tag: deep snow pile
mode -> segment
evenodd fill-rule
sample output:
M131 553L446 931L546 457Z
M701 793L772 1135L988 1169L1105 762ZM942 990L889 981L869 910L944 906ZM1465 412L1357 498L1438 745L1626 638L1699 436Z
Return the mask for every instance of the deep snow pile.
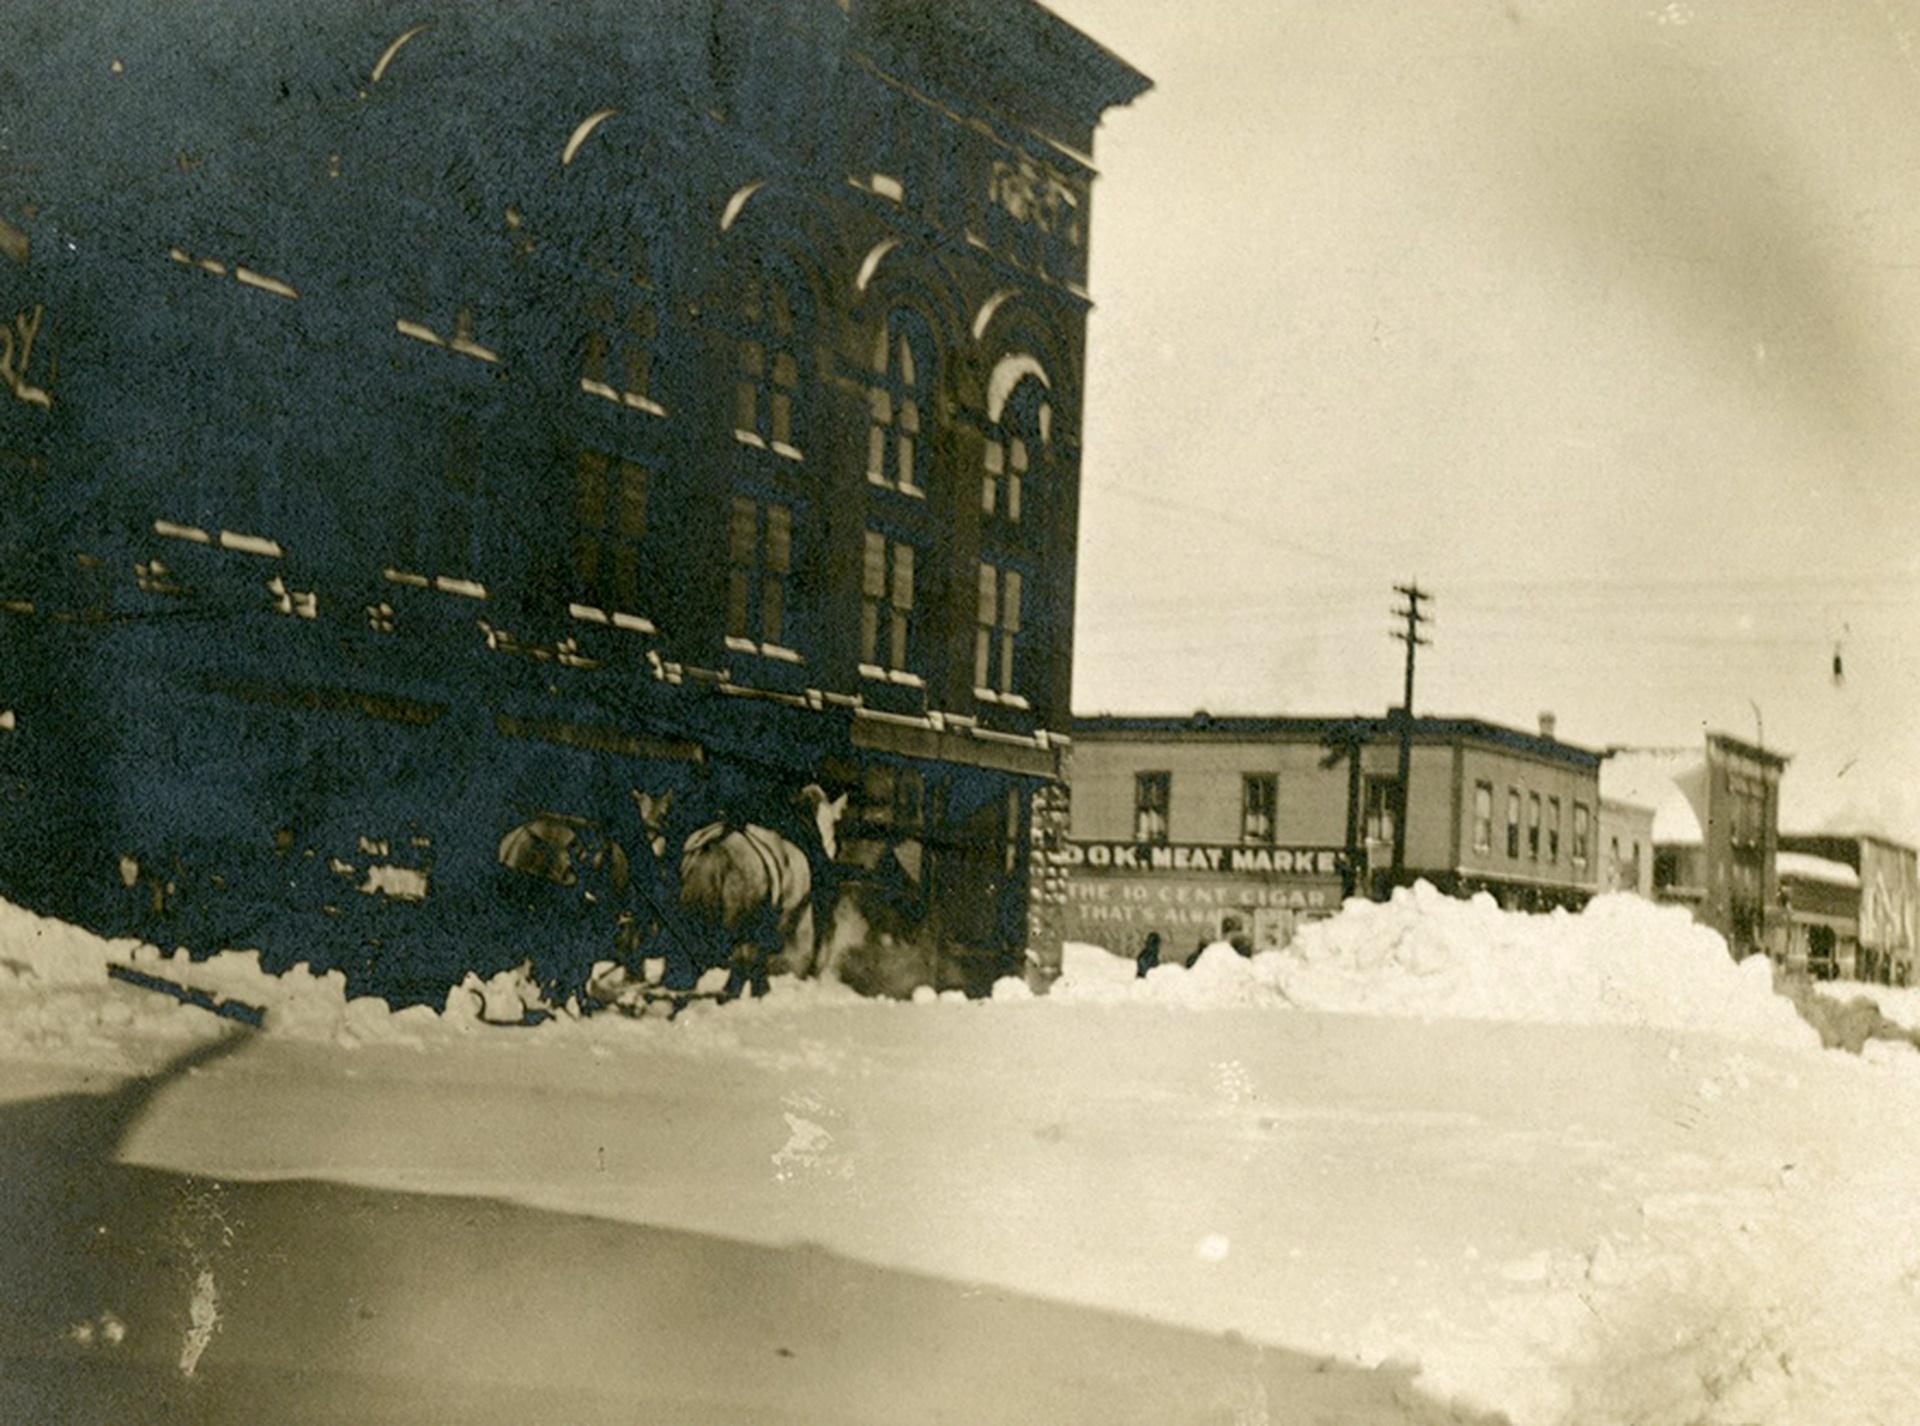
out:
M1070 1000L1151 1000L1202 1007L1231 1004L1446 1019L1482 1019L1554 1024L1624 1024L1716 1034L1795 1047L1817 1046L1819 1038L1772 988L1771 965L1761 956L1736 965L1718 934L1694 923L1682 907L1658 907L1631 895L1598 896L1583 912L1533 915L1505 912L1487 895L1461 901L1421 883L1384 903L1350 900L1336 917L1303 926L1288 949L1244 958L1216 948L1190 969L1169 964L1135 981L1133 963L1075 946L1052 994Z
M204 1011L106 978L113 963L266 1008L266 1030L232 1058L174 1083L120 1151L126 1162L229 1179L336 1179L409 1193L459 1193L730 1239L819 1243L850 1258L1219 1333L1360 1365L1417 1363L1421 1389L1505 1412L1518 1426L1866 1426L1912 1419L1920 1250L1909 1167L1920 1155L1920 1052L1886 1044L1858 1057L1825 1053L1764 979L1675 912L1606 897L1583 916L1520 916L1415 890L1386 905L1354 903L1285 952L1246 960L1225 951L1135 980L1133 961L1077 946L1050 996L1006 980L990 1002L866 1002L835 986L779 982L765 1003L698 1007L678 1020L558 1016L528 1031L482 1029L476 1015L527 1007L525 984L458 987L445 1013L346 1000L338 976L266 976L245 952L192 963L0 906L0 1060L73 1069L15 1079L13 1095L142 1067L223 1027ZM215 1336L208 1369L235 1344Z

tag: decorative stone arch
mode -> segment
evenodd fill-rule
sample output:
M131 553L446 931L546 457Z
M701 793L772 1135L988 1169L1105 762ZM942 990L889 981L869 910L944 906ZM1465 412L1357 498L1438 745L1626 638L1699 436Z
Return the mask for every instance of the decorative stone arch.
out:
M863 368L868 364L876 331L899 309L910 310L927 330L941 375L939 386L943 402L955 399L959 373L967 355L964 308L955 285L928 253L917 245L889 239L869 250L854 278L852 302L847 311L849 345L845 349L850 359Z
M578 155L582 147L600 125L619 114L620 110L615 107L602 107L588 114L573 127L561 152L559 161L562 167L570 166Z
M379 84L400 52L421 33L433 28L434 22L430 20L414 25L400 32L382 51L371 69L368 81L369 87Z
M1075 444L1080 394L1077 374L1070 361L1066 325L1080 320L1077 313L1058 310L1032 293L1008 289L994 292L975 311L970 324L980 382L979 390L967 394L985 421L998 421L1004 402L1018 383L1018 377L1009 381L1007 361L1021 355L1035 364L1038 370L1020 372L1020 376L1037 375L1048 392L1053 416L1055 443Z
M852 304L851 280L858 258L852 253L833 212L823 201L776 180L751 180L730 190L715 219L714 262L708 285L716 290L707 295L724 299L728 277L748 254L765 254L799 275L819 346L837 346L837 326ZM839 277L846 273L849 284L843 292Z

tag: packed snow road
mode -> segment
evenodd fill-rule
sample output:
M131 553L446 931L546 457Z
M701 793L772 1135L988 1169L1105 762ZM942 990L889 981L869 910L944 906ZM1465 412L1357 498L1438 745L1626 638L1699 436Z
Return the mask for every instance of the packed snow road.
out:
M294 1008L317 994L281 985L284 1031L251 1032L125 984L29 971L0 986L0 1124L10 1175L0 1409L22 1420L1270 1422L1897 1423L1911 1421L1920 1302L1920 1073L1910 1047L1855 1057L1808 1048L1758 1001L1729 1011L1745 1037L1645 1023L1570 1023L1531 1000L1534 1022L1260 1008L1259 983L1309 985L1300 967L1160 972L1149 989L1125 962L1079 954L1058 997L894 1005L781 986L766 1003L695 1009L676 1023L603 1016L521 1032L424 1014ZM1456 912L1412 907L1393 933L1404 952L1413 923ZM1379 983L1407 956L1371 948ZM205 972L229 990L244 977L230 965Z

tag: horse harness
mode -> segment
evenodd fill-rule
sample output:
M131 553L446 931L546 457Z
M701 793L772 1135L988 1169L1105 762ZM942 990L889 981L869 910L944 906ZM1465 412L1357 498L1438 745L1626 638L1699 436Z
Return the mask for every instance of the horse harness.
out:
M783 916L788 909L788 896L791 880L780 852L780 844L792 845L786 838L756 825L729 826L726 822L715 822L694 832L683 845L683 857L723 842L728 835L738 835L752 851L767 876L769 909Z

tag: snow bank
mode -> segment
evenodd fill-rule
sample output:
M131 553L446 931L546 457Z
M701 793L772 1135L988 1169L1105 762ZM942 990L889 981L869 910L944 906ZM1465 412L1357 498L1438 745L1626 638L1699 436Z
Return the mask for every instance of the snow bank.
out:
M273 1033L348 1047L366 1043L414 1044L443 1018L425 1006L394 1011L383 1001L368 997L347 998L345 976L336 970L319 975L301 967L279 976L262 971L256 950L228 950L201 961L132 940L106 940L82 929L0 901L0 1019L0 1051L64 1057L62 1051L84 1056L110 1049L118 1037L130 1032L170 1039L204 1033L213 1019L204 1001L228 1005L250 1022L259 1011ZM108 977L113 966L200 994L204 1003L191 1006L163 990L121 985Z
M1656 907L1632 895L1599 896L1580 914L1527 915L1502 911L1489 897L1456 900L1422 883L1383 904L1351 900L1336 918L1303 926L1290 949L1243 958L1224 946L1211 949L1190 968L1167 963L1138 978L1133 961L1083 943L1065 947L1062 976L1044 999L1058 1003L1158 1003L1200 1010L1231 1007L1287 1008L1447 1019L1632 1025L1704 1032L1797 1047L1816 1047L1820 1038L1771 986L1770 966L1762 957L1735 965L1718 934L1694 924L1684 909ZM484 982L473 976L449 992L443 1013L422 1006L395 1012L375 998L348 999L340 972L266 974L252 951L228 951L198 962L129 941L113 942L0 902L0 994L11 983L38 989L98 987L114 963L263 1011L269 1031L350 1047L373 1042L420 1044L428 1034L457 1034L478 1024L531 1025L548 1015L552 1030L578 1023L568 1007L547 1007L524 975L507 971ZM45 1048L46 1017L79 1015L83 1028L104 1016L123 1029L128 1018L169 1023L181 1008L163 993L130 991L8 1018L0 1043L35 1025L29 1047ZM782 978L758 1012L784 1014L857 999L844 986ZM1028 1000L1023 984L1007 980L994 988L992 1003ZM1901 992L1914 1003L1887 1013L1920 1021L1920 992ZM1857 990L1899 1004L1883 986ZM913 999L941 1003L961 997L928 993Z
M1886 1018L1909 1030L1920 1031L1920 987L1894 987L1873 983L1842 980L1813 983L1813 988L1818 994L1844 1004L1857 999L1865 999L1873 1003Z
M1485 894L1463 901L1421 883L1384 903L1350 900L1337 917L1303 926L1288 949L1244 958L1223 949L1210 950L1191 969L1166 964L1137 979L1133 963L1086 945L1069 945L1053 995L1071 1001L1148 1001L1200 1007L1240 1005L1450 1019L1632 1025L1717 1034L1795 1047L1817 1047L1819 1037L1772 988L1771 965L1759 956L1736 965L1718 934L1694 923L1684 908L1656 906L1627 894L1598 896L1583 912L1540 915L1505 912Z

